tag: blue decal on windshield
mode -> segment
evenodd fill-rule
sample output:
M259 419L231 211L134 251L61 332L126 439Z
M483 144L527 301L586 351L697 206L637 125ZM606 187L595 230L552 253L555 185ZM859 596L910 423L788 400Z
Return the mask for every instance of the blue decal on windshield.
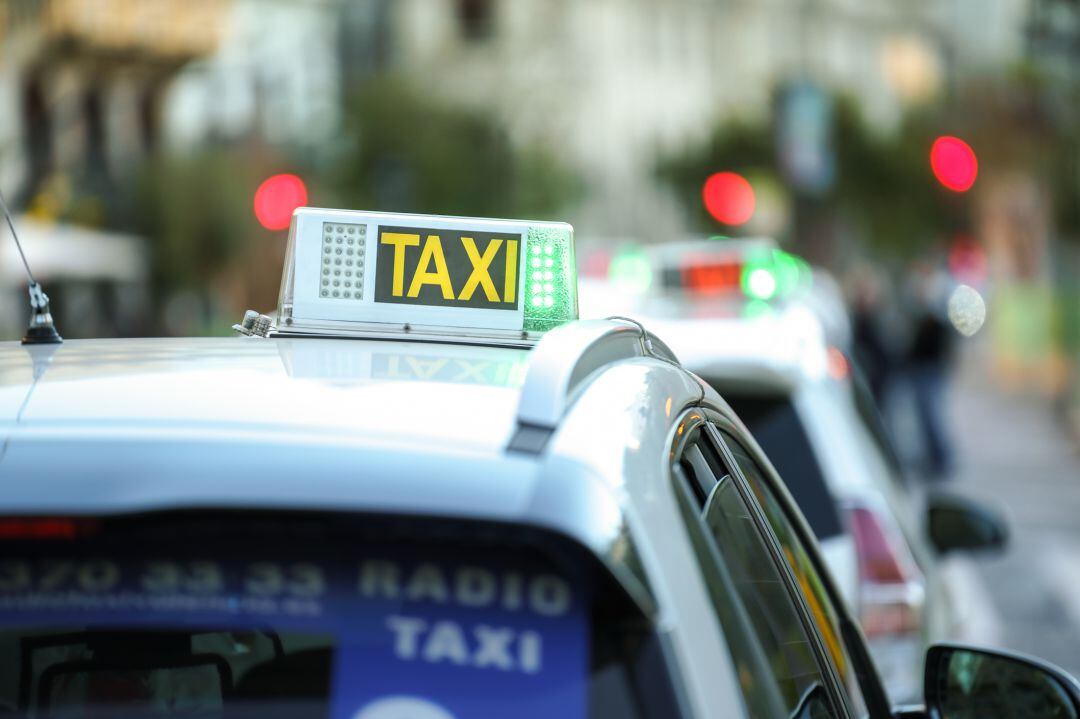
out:
M467 719L491 717L585 719L589 652L586 596L581 583L543 567L518 562L482 560L467 564L446 559L396 555L344 561L105 559L7 559L0 563L0 625L151 627L303 630L334 634L336 644L331 693L332 719Z
M472 566L447 569L431 563L405 564L388 561L371 561L362 565L359 590L383 605L368 616L382 625L351 632L342 649L335 680L337 717L372 719L399 716L463 719L504 715L511 710L518 719L549 717L584 717L588 653L585 607L569 581L554 574ZM380 678L376 683L366 680L374 673ZM350 713L353 707L363 707L359 714Z

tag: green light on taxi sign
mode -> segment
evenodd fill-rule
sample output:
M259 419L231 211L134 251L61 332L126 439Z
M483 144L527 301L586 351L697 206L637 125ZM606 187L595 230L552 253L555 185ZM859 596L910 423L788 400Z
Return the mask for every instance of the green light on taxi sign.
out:
M808 267L802 259L790 253L777 249L773 254L773 272L777 281L777 289L779 294L788 294L800 288L809 277Z
M741 286L746 295L757 300L768 300L790 294L796 290L809 288L812 280L812 275L809 265L802 259L790 253L780 250L768 250L753 254L744 262L741 277Z
M767 301L755 298L747 302L742 311L743 318L750 320L766 317L771 317L774 313L774 309Z
M766 300L770 299L777 294L778 283L775 275L771 268L762 266L752 268L748 271L744 270L743 277L744 292L755 299Z
M554 227L531 227L527 234L524 279L525 295L524 318L524 331L545 331L577 318L577 287L572 236L570 232Z

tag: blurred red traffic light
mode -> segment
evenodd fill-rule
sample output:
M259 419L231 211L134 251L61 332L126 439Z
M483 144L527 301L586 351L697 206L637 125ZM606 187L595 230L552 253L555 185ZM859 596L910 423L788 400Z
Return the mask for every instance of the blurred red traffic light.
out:
M935 176L946 188L958 192L965 192L971 188L977 177L978 165L975 153L967 143L957 137L941 136L934 141L930 155L931 167Z
M298 176L291 174L278 174L268 178L257 189L254 199L254 211L257 219L264 228L271 230L283 230L289 227L293 211L307 203L307 191L304 183Z
M709 176L703 187L702 194L705 207L712 217L725 225L742 225L752 217L756 203L754 191L750 183L742 176L733 172L720 172Z

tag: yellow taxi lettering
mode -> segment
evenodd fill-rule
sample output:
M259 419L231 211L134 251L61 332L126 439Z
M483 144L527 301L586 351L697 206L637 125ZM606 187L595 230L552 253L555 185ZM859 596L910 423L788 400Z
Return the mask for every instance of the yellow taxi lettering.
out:
M485 361L473 362L461 360L456 361L460 371L452 381L459 382L475 381L479 383L485 383L486 379L483 373L490 363Z
M392 292L393 296L401 296L403 292L404 277L405 247L419 245L420 238L419 234L396 233L388 232L382 234L381 243L393 246L394 250L393 261Z
M451 300L455 298L444 254L440 237L433 234L428 235L422 249L416 272L413 276L407 295L410 299L418 297L420 290L424 285L431 284L439 286L444 300ZM395 273L398 268L396 261L397 255L397 247L395 247ZM434 271L428 269L434 264Z
M400 371L400 357L396 356L391 356L387 358L387 369L386 376L389 378L397 378L406 377L408 376Z
M461 241L472 267L471 272L458 298L460 300L469 300L478 285L482 287L488 302L499 302L499 296L490 275L489 268L504 240L491 238L481 257L473 237L462 237Z
M432 379L446 365L447 360L443 359L437 360L423 360L413 357L405 357L409 371L405 374L413 378L424 380Z
M507 240L505 265L504 302L510 303L515 301L517 266L517 252L518 240Z

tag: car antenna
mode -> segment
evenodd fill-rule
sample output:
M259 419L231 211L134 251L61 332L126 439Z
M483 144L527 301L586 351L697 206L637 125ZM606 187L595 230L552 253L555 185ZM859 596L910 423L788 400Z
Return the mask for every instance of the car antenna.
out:
M35 280L17 235L11 214L1 192L0 194L0 205L27 274L31 309L31 317L26 334L22 339L22 344L26 345L39 344L57 344L63 341L55 328L49 305L49 299L39 283Z

